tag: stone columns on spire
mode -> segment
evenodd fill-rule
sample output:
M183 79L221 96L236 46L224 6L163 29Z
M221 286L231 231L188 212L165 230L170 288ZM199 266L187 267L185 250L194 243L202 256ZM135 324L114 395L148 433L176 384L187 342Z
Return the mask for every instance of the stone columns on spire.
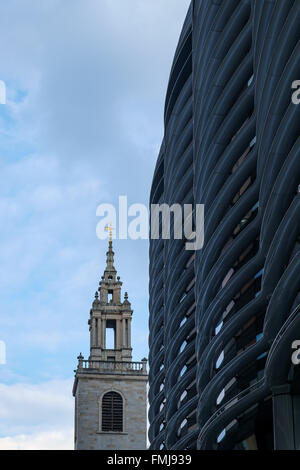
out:
M106 267L99 283L99 293L96 292L91 311L90 323L91 335L90 360L101 360L105 361L109 360L120 361L131 361L132 357L131 340L131 323L132 311L127 292L125 293L123 303L121 297L121 289L122 283L114 266L114 254L111 235L110 237L106 257ZM113 330L113 334L108 334L108 330Z

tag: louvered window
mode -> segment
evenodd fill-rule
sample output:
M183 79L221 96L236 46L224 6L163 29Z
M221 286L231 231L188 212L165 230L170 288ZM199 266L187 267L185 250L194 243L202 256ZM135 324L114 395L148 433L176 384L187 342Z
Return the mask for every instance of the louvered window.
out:
M102 431L107 432L113 431L114 432L123 432L123 400L120 394L116 392L108 392L103 396L102 403Z

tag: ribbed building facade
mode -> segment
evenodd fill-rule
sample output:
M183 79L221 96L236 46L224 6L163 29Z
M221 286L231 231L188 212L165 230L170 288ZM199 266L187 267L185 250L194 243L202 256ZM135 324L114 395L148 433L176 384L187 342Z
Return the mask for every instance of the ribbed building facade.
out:
M292 102L292 83L300 78L300 0L194 0L191 4L180 36L171 71L165 105L165 132L154 175L150 200L151 204L205 204L205 240L202 250L190 251L185 249L185 240L150 240L150 274L149 437L152 449L300 449L300 367L291 360L294 342L300 339L300 166L300 106Z

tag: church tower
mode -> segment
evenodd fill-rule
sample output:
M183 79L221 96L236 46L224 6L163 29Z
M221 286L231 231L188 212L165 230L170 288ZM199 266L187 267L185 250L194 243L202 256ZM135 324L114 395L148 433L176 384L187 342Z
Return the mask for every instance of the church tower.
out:
M110 231L109 247L107 253L106 267L93 302L88 323L90 332L90 356L86 361L80 352L74 381L73 392L75 399L75 449L82 450L139 450L146 449L146 440L147 424L146 411L147 395L146 386L148 378L145 358L140 362L132 362L131 331L132 309L126 292L121 302L121 288L122 284L114 266L114 254L112 244L112 237ZM107 345L109 330L111 343Z

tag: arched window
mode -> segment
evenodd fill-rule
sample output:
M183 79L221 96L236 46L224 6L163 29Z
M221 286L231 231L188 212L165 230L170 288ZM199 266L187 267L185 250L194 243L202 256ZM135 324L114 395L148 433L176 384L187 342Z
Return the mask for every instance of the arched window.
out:
M104 394L102 401L102 432L123 432L123 400L121 395L116 392L112 391Z

